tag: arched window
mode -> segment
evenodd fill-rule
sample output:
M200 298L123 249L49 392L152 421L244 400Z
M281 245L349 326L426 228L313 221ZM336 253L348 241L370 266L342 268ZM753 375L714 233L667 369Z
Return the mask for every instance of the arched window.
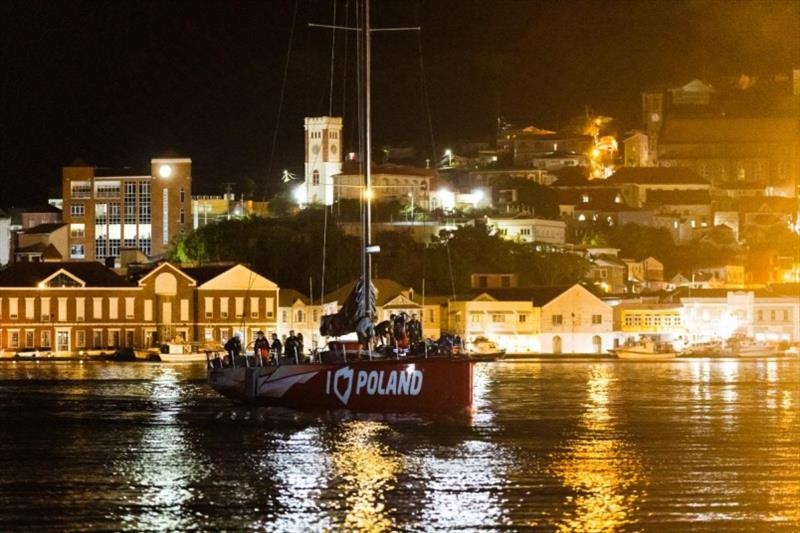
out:
M319 172L318 170L314 170L312 174L312 185L319 185Z

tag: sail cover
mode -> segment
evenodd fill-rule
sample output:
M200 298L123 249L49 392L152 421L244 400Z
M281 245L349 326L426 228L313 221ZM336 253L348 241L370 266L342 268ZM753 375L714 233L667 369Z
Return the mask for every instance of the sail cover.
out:
M358 282L338 312L334 314L322 316L320 327L320 334L324 336L331 336L336 337L345 335L355 331L358 335L360 340L368 340L374 336L373 321L375 314L376 288L370 283L371 292L368 307L363 289L363 278L359 278Z

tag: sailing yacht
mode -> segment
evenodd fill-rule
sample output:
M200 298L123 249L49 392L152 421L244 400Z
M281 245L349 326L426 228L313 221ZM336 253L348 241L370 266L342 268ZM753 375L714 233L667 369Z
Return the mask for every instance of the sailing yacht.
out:
M236 360L208 360L207 382L220 394L241 403L315 411L345 410L363 413L438 413L455 414L471 410L473 395L473 359L445 356L429 357L427 351L403 355L394 351L379 352L375 346L375 290L371 280L371 255L380 251L371 241L371 90L370 71L371 37L369 0L362 3L363 27L357 30L360 36L364 74L362 78L363 98L364 164L364 205L362 223L361 277L350 297L338 313L322 317L321 331L323 335L341 336L353 332L358 334L359 346L354 349L341 343L319 354L314 363L294 361L273 366L259 364L240 363Z

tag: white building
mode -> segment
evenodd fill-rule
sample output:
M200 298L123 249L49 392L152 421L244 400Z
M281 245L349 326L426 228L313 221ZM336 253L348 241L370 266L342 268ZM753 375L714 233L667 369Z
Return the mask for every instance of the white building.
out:
M342 127L342 117L306 117L304 122L305 134L305 182L298 199L302 204L315 203L330 205L334 202L334 185L333 176L340 173L342 169L341 137Z
M613 331L613 312L611 307L580 285L576 284L553 298L541 306L541 330L540 339L542 353L604 353L613 347L615 335Z
M322 312L322 305L313 305L307 297L294 289L282 289L279 294L279 301L277 334L281 339L292 331L303 334L304 350L308 350L319 347L320 339L319 329Z
M800 341L800 294L782 294L759 291L692 290L689 296L681 298L684 316L683 320L690 341L701 341L711 339L726 339L735 334L742 334L760 341L782 341L795 342Z
M486 225L495 233L505 238L529 243L536 242L560 245L565 244L566 232L566 223L562 221L536 218L486 218Z

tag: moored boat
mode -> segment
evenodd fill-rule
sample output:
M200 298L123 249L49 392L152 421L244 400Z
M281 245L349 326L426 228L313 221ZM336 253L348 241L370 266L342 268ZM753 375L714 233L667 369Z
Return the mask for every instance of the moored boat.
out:
M664 343L649 340L609 350L609 352L615 355L620 359L643 360L650 360L669 359L677 357L678 353L670 343Z
M505 357L506 350L500 347L495 343L485 337L476 337L473 341L468 343L466 353L469 358L480 361L491 361Z

